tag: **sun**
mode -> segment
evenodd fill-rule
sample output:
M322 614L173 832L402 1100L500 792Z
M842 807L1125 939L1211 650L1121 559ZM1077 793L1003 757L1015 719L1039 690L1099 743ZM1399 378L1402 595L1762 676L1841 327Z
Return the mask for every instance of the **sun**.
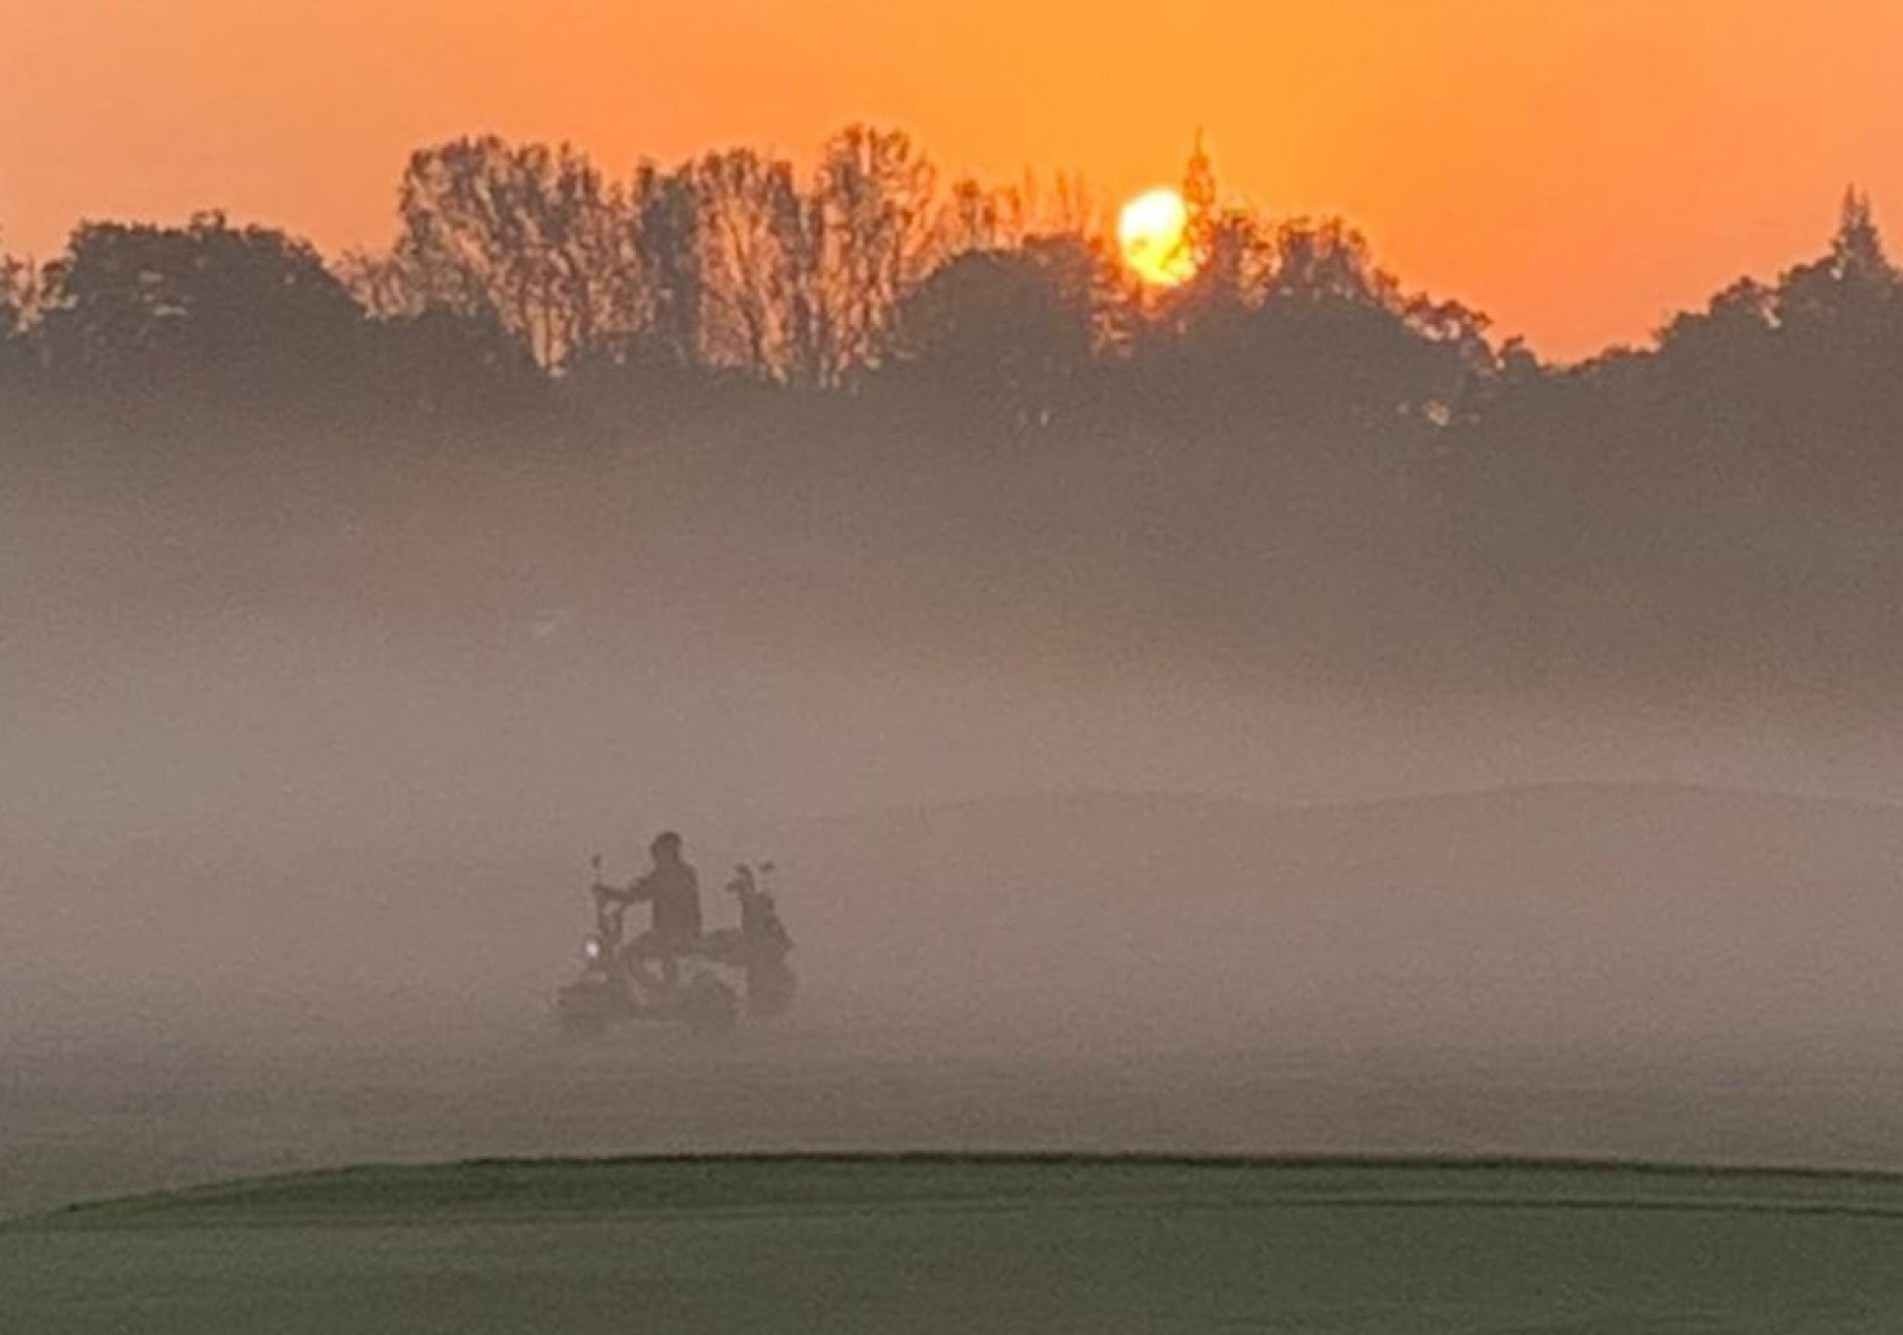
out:
M1128 201L1121 211L1118 228L1119 243L1126 264L1146 283L1169 287L1192 277L1196 265L1187 240L1188 210L1179 192L1166 187L1150 190Z

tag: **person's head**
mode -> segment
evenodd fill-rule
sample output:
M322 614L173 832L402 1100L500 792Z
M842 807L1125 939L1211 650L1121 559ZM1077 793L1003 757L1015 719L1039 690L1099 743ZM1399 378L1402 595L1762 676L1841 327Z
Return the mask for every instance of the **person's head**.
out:
M657 835L650 845L650 853L656 862L674 862L680 860L682 848L682 837L677 833L670 830Z

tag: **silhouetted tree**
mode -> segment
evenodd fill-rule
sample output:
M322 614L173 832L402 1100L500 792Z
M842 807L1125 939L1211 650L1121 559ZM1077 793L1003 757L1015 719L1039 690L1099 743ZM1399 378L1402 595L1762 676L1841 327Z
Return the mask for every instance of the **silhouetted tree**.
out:
M308 243L260 226L232 228L219 213L202 213L182 229L143 224L85 223L73 232L66 253L45 268L44 312L36 334L54 373L70 384L178 395L211 392L242 395L303 393L318 399L336 393L356 370L363 313Z
M1094 350L1095 296L1101 257L1076 237L1033 238L1014 250L968 251L942 265L900 307L895 334L895 370L905 385L967 421L1005 419L1019 426L1047 423L1089 370Z
M386 285L400 278L407 291L399 298L411 313L438 307L465 315L490 315L522 341L539 364L552 370L579 351L638 326L643 295L626 197L571 146L510 145L495 137L456 140L412 155L400 187L401 234L392 255L399 268L381 275Z
M36 297L37 275L32 266L4 252L0 252L0 393L8 393L23 388L31 357L26 328Z
M36 266L0 250L0 370L9 369L21 352L28 322L39 304L39 274Z
M406 414L430 418L467 419L504 415L537 403L547 379L519 339L503 328L491 313L465 314L439 307L372 320L365 339L372 355L362 391L372 400Z
M1852 511L1903 503L1903 460L1892 440L1903 415L1903 283L1886 258L1867 197L1853 190L1844 197L1838 227L1826 256L1784 273L1774 297L1774 313L1782 356L1776 383L1782 386L1788 434L1782 484Z
M1028 169L1018 183L991 187L966 177L955 182L938 206L928 250L932 269L969 251L1013 250L1030 238L1064 236L1092 239L1104 236L1105 207L1081 174L1058 172L1046 186Z
M821 384L838 386L855 371L876 366L883 360L899 302L930 270L936 172L901 132L854 125L833 138L825 148L812 186L809 229L813 349L810 354Z
M701 244L701 211L698 185L690 168L670 173L646 163L638 170L633 191L633 234L639 268L644 280L645 307L629 335L623 359L677 371L704 366L706 353L707 295L706 263Z
M26 302L24 291L27 279L27 265L11 255L0 251L0 340L10 340L23 330L26 313Z
M968 177L954 183L941 206L933 243L935 252L944 262L973 251L998 251L1013 247L1021 238L1021 221L1016 194L988 188Z
M1826 255L1786 271L1773 287L1743 279L1715 297L1703 312L1680 314L1658 332L1656 352L1615 385L1603 384L1621 421L1617 439L1631 455L1616 465L1626 484L1653 496L1702 497L1706 504L1755 507L1821 503L1828 508L1858 507L1903 485L1903 474L1886 440L1903 408L1903 289L1885 254L1866 198L1851 190L1844 198L1838 228Z
M795 182L791 164L743 149L704 157L690 169L697 210L695 244L699 249L700 287L704 304L701 357L712 366L738 369L756 379L811 383L810 271L813 260L807 206Z
M1372 261L1363 238L1338 221L1284 223L1274 229L1236 210L1198 223L1197 249L1204 266L1180 287L1147 297L1148 315L1137 323L1132 348L1133 366L1146 397L1194 416L1263 429L1294 422L1409 435L1445 425L1471 398L1475 382L1492 372L1484 318L1460 305L1408 294Z
M1828 338L1842 344L1859 343L1886 336L1898 293L1898 276L1887 259L1866 197L1851 189L1842 202L1839 224L1827 254L1814 262L1791 269L1781 279L1773 302L1776 325L1797 338Z
M333 266L333 272L365 313L374 320L390 320L417 315L430 306L415 271L394 255L352 249L344 252Z

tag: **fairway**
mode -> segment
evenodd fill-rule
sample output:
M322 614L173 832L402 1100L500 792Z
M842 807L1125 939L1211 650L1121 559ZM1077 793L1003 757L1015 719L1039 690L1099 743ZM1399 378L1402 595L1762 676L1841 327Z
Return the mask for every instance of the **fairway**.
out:
M72 1332L821 1330L1264 1331L1838 1332L1891 1330L1903 1299L1903 1180L1874 1175L1770 1173L1591 1164L838 1156L834 1157L499 1161L302 1174L84 1206L0 1227L0 1281L11 1329Z

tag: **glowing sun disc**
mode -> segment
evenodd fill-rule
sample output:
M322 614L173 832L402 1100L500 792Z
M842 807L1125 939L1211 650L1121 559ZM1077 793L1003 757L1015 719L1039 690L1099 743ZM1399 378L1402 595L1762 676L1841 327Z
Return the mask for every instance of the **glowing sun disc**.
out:
M1192 276L1195 266L1185 237L1189 215L1183 199L1174 189L1156 188L1126 202L1119 216L1118 239L1126 263L1143 281L1160 285L1175 285Z

